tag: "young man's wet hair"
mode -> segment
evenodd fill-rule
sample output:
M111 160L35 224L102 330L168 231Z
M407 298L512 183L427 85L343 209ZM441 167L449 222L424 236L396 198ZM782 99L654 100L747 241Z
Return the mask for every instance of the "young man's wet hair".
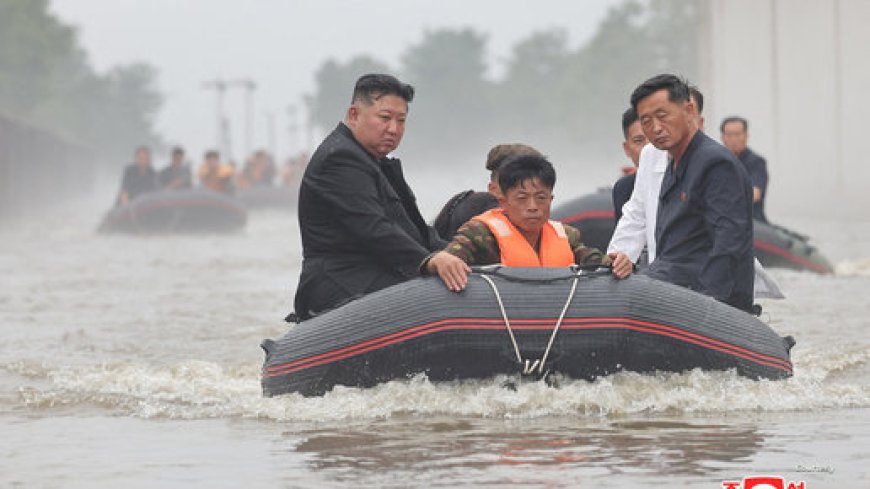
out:
M509 158L502 164L498 172L499 186L503 194L506 195L508 190L522 184L522 182L533 180L537 177L544 186L552 190L555 186L556 178L555 170L551 163L543 157L531 155L523 155Z
M413 100L415 91L411 85L402 82L392 75L384 74L367 74L360 77L357 81L353 92L352 103L361 102L370 105L376 100L386 95L394 95L400 97L409 103Z

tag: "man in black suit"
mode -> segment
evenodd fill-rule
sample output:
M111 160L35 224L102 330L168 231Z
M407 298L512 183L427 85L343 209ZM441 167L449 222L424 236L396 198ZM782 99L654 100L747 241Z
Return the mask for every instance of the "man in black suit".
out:
M631 103L637 112L644 132L654 146L669 153L670 160L661 185L655 233L657 257L647 270L649 276L693 289L743 310L752 311L754 273L753 268L752 188L746 170L730 151L700 131L695 121L696 111L687 82L673 75L658 75L642 83L631 95Z
M358 79L346 117L322 143L311 157L300 186L298 213L303 249L303 264L295 299L296 319L304 320L356 298L418 276L424 259L433 251L443 248L445 244L425 222L419 212L414 195L404 179L400 161L386 156L397 148L403 136L409 103L414 97L414 88L389 75L369 74Z
M748 131L748 122L744 117L732 116L724 119L720 126L722 144L730 150L744 165L750 177L753 189L753 214L755 219L768 223L764 210L764 204L768 182L768 174L766 160L747 147Z

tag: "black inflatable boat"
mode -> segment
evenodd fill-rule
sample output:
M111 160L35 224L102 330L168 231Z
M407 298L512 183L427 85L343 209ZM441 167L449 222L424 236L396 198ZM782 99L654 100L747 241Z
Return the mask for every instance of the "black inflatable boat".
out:
M755 220L754 225L754 248L755 256L764 267L788 268L798 270L807 270L822 274L829 274L834 272L833 266L809 241L807 237L781 227ZM610 189L602 189L596 192L573 199L557 206L551 213L551 218L573 226L581 230L584 244L606 251L615 227L615 217Z
M458 294L449 292L436 277L420 278L379 291L337 309L298 324L279 339L262 341L267 356L261 373L264 396L294 393L318 396L338 385L366 387L423 373L432 381L487 378L500 374L540 376L552 374L588 380L622 370L638 372L735 369L739 374L752 378L782 379L793 374L789 354L793 340L781 337L755 317L690 290L638 276L616 281L606 269L588 272L565 268L495 268L471 274L466 290Z
M595 247L602 251L606 250L615 229L615 213L613 207L611 189L599 189L598 191L578 197L557 206L551 212L551 218L573 226L581 230L583 243L588 246Z
M160 233L228 232L236 230L246 225L247 211L237 200L217 192L203 189L178 190L154 192L140 195L127 204L115 208L108 212L98 229L102 232Z

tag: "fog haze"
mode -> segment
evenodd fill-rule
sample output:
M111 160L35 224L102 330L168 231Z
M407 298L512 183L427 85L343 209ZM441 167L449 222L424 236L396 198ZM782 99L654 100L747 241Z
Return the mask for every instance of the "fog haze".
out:
M157 130L169 144L185 144L195 156L216 142L215 92L202 88L203 81L219 77L227 79L252 78L258 85L254 95L255 115L254 146L269 144L269 116L275 117L275 146L280 157L307 144L302 132L292 139L288 106L302 107L301 96L314 90L313 73L329 58L341 61L366 53L395 67L402 50L419 41L426 30L469 27L488 36L489 76L496 77L513 45L533 32L559 28L568 33L570 45L580 45L592 34L610 6L619 2L609 0L528 2L512 0L495 3L452 0L435 2L386 0L376 2L303 0L290 2L263 0L244 2L220 0L110 0L54 0L51 8L62 20L78 27L80 42L99 72L119 64L145 62L157 68L165 102L157 120ZM244 93L240 90L228 90L224 104L231 123L232 152L237 159L243 149Z

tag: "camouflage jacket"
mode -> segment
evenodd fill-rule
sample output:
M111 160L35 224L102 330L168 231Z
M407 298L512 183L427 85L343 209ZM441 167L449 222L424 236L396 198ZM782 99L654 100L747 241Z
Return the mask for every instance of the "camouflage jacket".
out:
M501 254L497 240L485 223L475 220L471 220L462 225L457 231L453 239L444 250L458 257L470 265L487 265L501 262ZM581 232L572 226L564 225L575 259L575 263L579 265L600 264L610 264L610 258L597 249L585 246L581 241Z

